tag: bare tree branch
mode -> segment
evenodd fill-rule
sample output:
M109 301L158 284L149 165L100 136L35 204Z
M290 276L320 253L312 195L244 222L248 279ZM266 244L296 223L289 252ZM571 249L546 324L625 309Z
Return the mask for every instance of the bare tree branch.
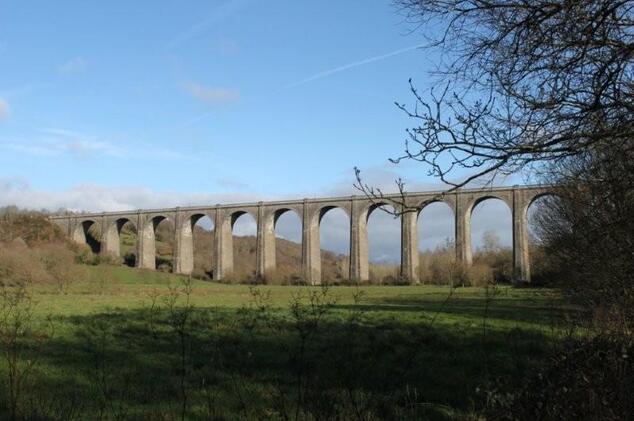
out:
M428 94L422 95L410 79L413 104L395 103L414 123L408 130L403 154L390 160L397 164L407 160L420 162L429 174L447 184L450 191L477 181L492 182L493 177L540 169L594 151L600 145L621 143L634 136L634 66L634 21L632 0L591 0L585 1L543 0L394 0L401 12L429 41L428 48L440 53L442 60L434 74L440 84ZM381 192L364 184L357 173L356 187L369 196L383 199ZM403 181L397 181L398 191L404 191Z

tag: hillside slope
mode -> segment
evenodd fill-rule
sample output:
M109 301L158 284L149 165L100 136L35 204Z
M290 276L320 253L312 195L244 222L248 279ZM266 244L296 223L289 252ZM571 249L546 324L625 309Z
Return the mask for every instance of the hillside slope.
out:
M299 278L301 271L301 244L284 239L276 238L276 269L274 275L277 281L284 282ZM251 279L255 276L256 262L256 252L257 238L253 236L233 236L234 262L234 279L241 281ZM194 259L195 275L199 277L209 276L212 270L213 254L213 231L208 231L196 226L194 232ZM336 281L348 278L348 257L328 251L322 250L322 271L324 279ZM173 253L173 234L170 226L159 226L157 233L157 254L160 260L170 264ZM128 239L123 242L128 245L130 252L134 244L134 234L128 232Z
M296 243L288 240L276 238L276 269L272 276L274 281L282 283L291 282L299 278L301 271L301 244ZM253 236L233 236L234 272L232 279L238 281L247 281L254 279L256 267L256 252L257 238ZM213 251L214 232L195 226L194 231L194 276L201 278L211 278L214 258ZM157 266L159 270L168 271L172 270L172 259L174 247L173 228L169 223L162 223L157 227L156 239ZM349 258L326 250L322 250L322 269L323 279L335 282L347 279L348 275ZM123 228L121 235L121 255L128 264L132 264L135 260L136 233L130 224ZM91 230L90 234L97 239L100 235L98 232Z

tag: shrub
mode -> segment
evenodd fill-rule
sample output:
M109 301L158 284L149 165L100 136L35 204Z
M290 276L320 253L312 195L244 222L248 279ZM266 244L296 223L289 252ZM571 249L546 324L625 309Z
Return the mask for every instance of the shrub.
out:
M112 265L119 265L123 262L122 258L113 253L107 252L109 253L100 253L97 257L97 264Z
M61 291L73 280L78 277L78 267L74 264L76 255L63 244L56 243L43 245L34 248L30 248L18 242L13 242L0 248L0 280L5 285L24 285L31 282L36 283L55 283Z
M89 265L94 265L98 264L98 257L87 244L76 244L72 247L75 251L75 260L77 263Z
M68 242L60 227L52 223L48 219L45 214L38 212L18 210L19 209L11 207L0 209L0 242L10 242L17 238L21 238L30 246L34 246L53 242L58 243L63 243Z
M466 271L466 285L470 286L481 287L486 286L494 281L494 272L492 268L485 264L481 263L473 263Z
M502 392L504 385L489 392L488 401L493 402L488 415L493 419L591 419L614 420L634 419L634 401L631 394L634 389L634 345L631 338L626 338L620 335L607 335L601 334L593 337L570 338L551 358L550 362L530 376L521 390L513 392Z
M300 278L297 274L278 269L269 270L264 280L264 284L275 285L292 285L295 278Z
M205 280L211 280L211 273L208 272L203 269L197 268L195 267L191 273L191 277L196 279Z
M382 264L370 264L369 277L369 281L371 284L386 285L391 285L399 283L400 279L400 269L398 265Z
M123 259L123 263L128 266L131 267L135 267L136 265L136 254L133 252L128 252L124 254Z
M56 283L60 291L65 289L71 281L75 278L76 274L74 262L75 258L74 254L63 245L59 244L48 244L39 247L33 251L38 258L49 275L52 281Z
M446 240L445 244L438 246L433 250L420 253L419 258L419 281L424 284L451 285L458 283L462 283L460 279L460 272L455 257L455 246L453 241Z
M48 282L51 278L41 261L33 256L33 252L27 246L13 244L3 245L0 248L0 280L3 285L24 285L30 282Z
M172 267L171 264L163 262L159 264L158 264L156 269L161 272L163 272L168 273L172 271Z

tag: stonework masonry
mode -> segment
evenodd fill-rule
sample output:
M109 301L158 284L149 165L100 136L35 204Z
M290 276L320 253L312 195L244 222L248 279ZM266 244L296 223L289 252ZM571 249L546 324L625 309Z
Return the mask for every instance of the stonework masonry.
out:
M174 224L174 269L176 273L191 274L194 264L193 227L200 218L208 216L215 224L213 273L215 280L230 277L233 269L233 226L239 216L249 213L257 222L256 277L264 279L275 270L275 226L279 217L289 211L297 213L302 221L302 276L306 283L321 284L320 222L325 213L334 208L343 209L350 219L350 280L362 282L369 279L369 267L367 222L370 214L380 206L401 203L401 279L410 283L418 283L418 236L417 231L418 215L425 206L435 202L444 202L451 208L455 217L455 244L457 261L468 267L472 261L471 234L471 213L477 204L489 198L496 198L506 202L512 213L514 279L520 281L530 281L527 216L528 206L539 197L555 193L554 188L545 186L516 186L484 189L465 189L452 192L421 192L402 195L388 195L380 200L359 196L263 202L238 204L66 215L50 217L75 241L85 244L88 230L96 223L102 234L100 251L120 255L119 236L124 225L129 222L137 229L137 267L155 270L155 234L157 225L166 219Z

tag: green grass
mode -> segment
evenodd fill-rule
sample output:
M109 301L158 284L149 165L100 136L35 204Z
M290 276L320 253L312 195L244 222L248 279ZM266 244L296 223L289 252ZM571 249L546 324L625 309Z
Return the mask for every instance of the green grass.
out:
M88 267L85 274L60 294L54 285L33 286L36 319L52 321L53 329L27 356L38 363L28 395L45 395L58 404L50 417L68 418L71 405L77 407L78 419L95 419L102 410L109 418L152 419L178 419L182 400L181 368L186 367L187 418L248 419L278 418L298 401L298 393L303 394L301 418L345 419L359 414L359 407L376 418L401 418L438 419L462 417L483 407L485 398L478 390L496 382L513 388L545 360L550 346L556 343L561 323L572 310L564 306L556 290L499 287L494 294L481 288L457 288L451 295L448 287L414 286L331 287L327 294L331 304L316 328L311 326L310 307L303 307L305 319L299 321L291 316L287 307L294 300L306 301L311 292L320 293L320 288L280 286L258 286L256 290L269 295L270 310L258 311L250 286L193 281L191 299L194 310L183 335L174 326L180 312L170 313L166 302L183 277L120 267ZM302 332L308 329L309 334L300 355ZM297 388L298 373L302 373L304 389ZM26 404L23 411L44 412ZM185 297L178 297L178 303L183 306Z

